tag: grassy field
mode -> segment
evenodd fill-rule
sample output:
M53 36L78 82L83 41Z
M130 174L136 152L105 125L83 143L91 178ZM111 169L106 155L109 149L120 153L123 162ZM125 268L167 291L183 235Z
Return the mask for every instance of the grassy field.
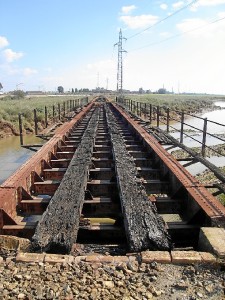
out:
M57 114L57 106L59 102L63 106L63 102L67 102L69 100L73 100L79 98L83 98L76 96L32 96L26 97L22 99L12 99L8 96L0 98L0 132L5 129L3 127L7 125L12 126L18 132L18 114L21 113L23 114L23 126L26 130L33 131L34 125L34 119L33 110L36 109L37 111L37 117L39 124L40 129L44 120L44 116L45 106L47 107L49 116L53 114L52 113L53 105L55 105L55 114Z
M198 111L205 107L206 106L210 106L214 103L213 102L221 100L225 101L225 96L209 95L191 95L164 94L161 95L157 94L146 94L142 95L130 95L125 97L132 100L134 100L145 103L149 103L153 105L158 106L156 105L167 107L171 109L177 110L194 111Z
M59 102L62 105L69 100L73 100L78 98L82 99L82 96L71 95L53 96L44 96L28 96L23 99L13 99L9 96L0 97L0 136L4 136L5 127L11 128L12 134L18 133L18 113L23 113L23 123L24 131L33 132L34 128L34 121L33 110L36 109L39 129L41 129L44 123L44 110L46 105L50 118L52 115L52 108L55 104L55 113L57 116L57 106ZM139 102L151 103L154 107L158 105L165 108L169 107L170 109L194 113L199 112L204 108L213 106L213 102L221 100L225 100L225 96L195 95L190 95L160 94L144 94L142 95L137 94L133 95L126 95L125 98L135 100ZM93 97L89 97L90 100Z
M213 102L218 101L225 101L225 96L213 95L196 95L176 94L145 94L141 95L126 95L126 97L125 98L138 101L138 102L149 103L153 105L154 106L161 106L172 109L181 111L182 110L189 112L197 112L201 111L204 107L209 107L213 105Z

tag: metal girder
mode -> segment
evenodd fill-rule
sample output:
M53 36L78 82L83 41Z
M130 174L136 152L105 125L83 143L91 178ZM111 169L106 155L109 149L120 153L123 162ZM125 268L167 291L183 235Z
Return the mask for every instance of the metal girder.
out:
M133 128L135 131L145 142L153 151L159 158L168 169L170 173L174 175L177 181L181 183L188 193L198 204L206 214L211 220L220 219L225 220L225 208L213 195L209 193L206 188L179 163L171 154L166 151L154 137L147 132L145 130L139 123L139 121L132 118L123 110L116 104L112 103L114 107Z

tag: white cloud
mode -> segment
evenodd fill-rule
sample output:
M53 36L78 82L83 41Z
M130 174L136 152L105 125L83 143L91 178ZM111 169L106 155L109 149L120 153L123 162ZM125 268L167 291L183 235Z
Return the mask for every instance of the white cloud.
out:
M7 39L3 36L0 36L0 48L3 48L9 45L9 43Z
M158 20L158 18L157 16L149 15L140 15L138 16L121 16L120 19L123 22L131 29L139 29L144 28L151 25L155 24Z
M206 25L208 23L205 20L197 18L192 18L194 19L187 19L183 20L183 22L176 25L177 28L182 32L186 32L199 27Z
M201 6L216 6L221 4L225 4L225 0L201 0L197 1L196 5Z
M123 14L128 14L137 8L135 5L131 5L129 6L123 6L121 10Z
M172 5L174 9L178 9L182 7L183 5L184 7L184 2L183 1L179 1L172 4Z
M175 26L183 33L187 32L189 36L200 38L221 38L221 44L224 44L224 40L225 36L224 31L225 33L225 22L224 20L220 22L211 23L211 24L204 19L197 18L194 18L190 19L186 19L184 20L180 23ZM220 12L218 15L220 18L225 17L225 12Z
M37 70L27 67L28 68L24 68L23 70L23 74L26 76L28 76L39 73L37 71Z
M9 49L4 49L6 50L2 51L3 55L7 62L13 62L15 60L19 59L25 55L21 52L14 52L13 50Z
M162 38L168 38L172 36L171 32L168 32L164 31L166 32L161 32L160 35Z
M196 11L198 7L211 6L217 6L223 4L225 4L225 0L200 0L198 1L191 6L191 10L194 11Z
M160 5L160 8L163 10L167 10L168 6L168 5L164 3Z

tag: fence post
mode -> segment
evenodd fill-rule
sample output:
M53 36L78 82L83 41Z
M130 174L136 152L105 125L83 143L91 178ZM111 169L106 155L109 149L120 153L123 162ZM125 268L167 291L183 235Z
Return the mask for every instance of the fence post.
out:
M35 135L39 134L38 133L38 129L37 118L37 114L36 109L32 110L34 111L34 121L35 131Z
M55 105L54 104L52 108L53 110L52 114L53 112L53 122L55 122Z
M20 144L22 147L23 143L23 139L22 124L22 114L20 113L18 114L19 120L19 125L20 139Z
M152 122L152 104L150 104L149 109L149 121L151 125Z
M63 115L65 119L66 111L66 105L64 100L63 105Z
M207 118L204 119L203 132L202 147L202 156L205 157L206 143L207 128Z
M169 123L170 119L169 108L167 108L167 134L169 131L169 125L170 127Z
M180 139L180 143L183 143L183 138L184 124L184 111L182 111L181 116L181 124Z
M159 106L157 106L157 127L159 127L159 118L160 110Z
M60 121L61 117L60 119L61 112L60 107L60 103L58 103L58 118Z
M145 102L144 107L144 117L146 120L147 112L147 104Z
M48 124L47 112L47 108L45 105L45 128L47 128Z

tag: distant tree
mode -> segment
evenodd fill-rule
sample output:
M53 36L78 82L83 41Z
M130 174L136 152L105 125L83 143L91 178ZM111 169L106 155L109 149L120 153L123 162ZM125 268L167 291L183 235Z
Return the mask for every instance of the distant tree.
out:
M144 92L143 88L141 88L143 87L139 88L139 94L143 94Z
M0 90L4 88L3 87L0 81Z
M166 94L166 92L167 92L165 88L161 88L158 90L158 94Z
M25 97L25 92L21 90L14 90L12 94L14 95L14 98L19 99L21 99Z
M72 87L72 94L74 94L74 89Z
M62 86L58 86L58 88L57 89L59 93L64 93L64 88Z

